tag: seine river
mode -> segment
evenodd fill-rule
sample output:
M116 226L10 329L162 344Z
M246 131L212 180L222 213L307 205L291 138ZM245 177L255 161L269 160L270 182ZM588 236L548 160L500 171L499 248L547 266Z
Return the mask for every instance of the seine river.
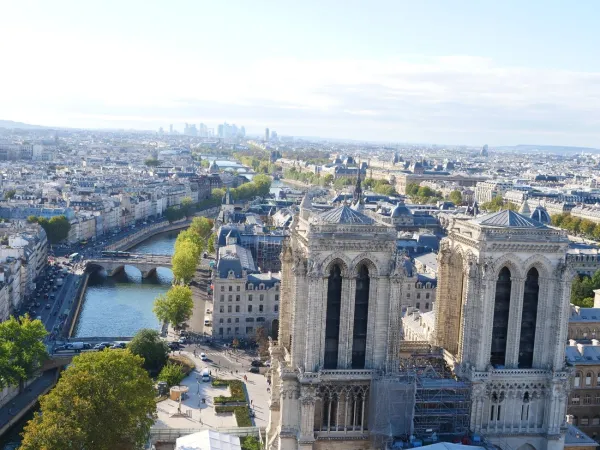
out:
M165 293L168 289L172 279L172 272L167 268L157 268L157 276L146 279L141 279L141 273L134 266L133 261L131 266L125 266L125 272L113 277L107 277L105 272L97 272L91 275L88 284L85 295L84 302L75 333L76 337L102 336L109 337L132 336L138 330L142 328L159 328L159 323L152 311L152 306L156 297ZM138 253L164 254L169 255L173 254L174 243L178 233L171 232L157 235L130 249L131 252Z

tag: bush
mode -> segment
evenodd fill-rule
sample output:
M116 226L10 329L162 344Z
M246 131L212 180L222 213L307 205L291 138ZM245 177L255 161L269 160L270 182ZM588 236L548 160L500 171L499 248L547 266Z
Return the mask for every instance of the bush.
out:
M230 391L231 393L231 397L222 396L218 396L214 398L214 403L217 404L235 403L240 402L246 402L246 398L243 386L244 386L244 382L237 380L225 380L216 379L211 383L215 387L229 386Z
M246 436L244 437L240 437L240 442L242 450L261 450L262 447L260 442L256 437L252 436Z
M181 381L186 377L180 365L171 363L169 363L163 367L158 377L158 381L166 381L169 387L179 385Z

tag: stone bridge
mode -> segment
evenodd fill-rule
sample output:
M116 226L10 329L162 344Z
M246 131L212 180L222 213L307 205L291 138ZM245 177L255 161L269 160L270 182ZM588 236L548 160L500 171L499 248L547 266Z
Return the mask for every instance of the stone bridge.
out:
M146 278L155 274L157 268L162 267L171 268L171 255L139 254L130 254L130 257L119 257L93 258L85 261L85 266L86 270L91 271L105 269L109 277L113 276L124 270L125 266L131 266L137 268L142 273L142 278Z

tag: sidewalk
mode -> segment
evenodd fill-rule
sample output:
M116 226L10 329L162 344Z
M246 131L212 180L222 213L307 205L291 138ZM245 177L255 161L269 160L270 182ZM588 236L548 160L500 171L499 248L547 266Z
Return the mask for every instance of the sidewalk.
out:
M218 370L211 361L201 361L199 357L194 357L192 352L183 351L182 354L193 360L196 366L196 370L183 380L181 384L189 387L189 396L181 405L181 410L188 417L170 417L177 412L179 403L169 400L165 400L157 404L158 414L156 425L172 428L187 428L202 427L211 428L236 427L237 423L232 413L218 414L214 412L213 397L220 395L229 395L229 388L214 388L210 383L198 381L198 377L204 368L211 370L213 378L232 379L244 381L244 375L248 376L245 385L249 405L255 414L253 421L255 426L263 427L267 426L269 413L268 404L270 395L267 391L268 386L266 376L239 370L237 374L227 370ZM202 398L206 400L202 404Z
M25 408L53 386L56 376L56 370L46 372L34 381L20 394L19 394L7 404L4 407L0 408L0 430L5 431L3 430L10 422L14 422L16 418L22 411Z

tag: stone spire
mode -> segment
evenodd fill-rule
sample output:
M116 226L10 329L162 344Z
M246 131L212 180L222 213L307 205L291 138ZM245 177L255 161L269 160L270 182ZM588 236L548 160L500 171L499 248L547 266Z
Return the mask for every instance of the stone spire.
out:
M356 183L355 188L353 194L353 203L355 204L362 201L361 172L361 166L359 161Z
M520 214L529 216L531 213L527 200L524 200L524 201L518 211Z

